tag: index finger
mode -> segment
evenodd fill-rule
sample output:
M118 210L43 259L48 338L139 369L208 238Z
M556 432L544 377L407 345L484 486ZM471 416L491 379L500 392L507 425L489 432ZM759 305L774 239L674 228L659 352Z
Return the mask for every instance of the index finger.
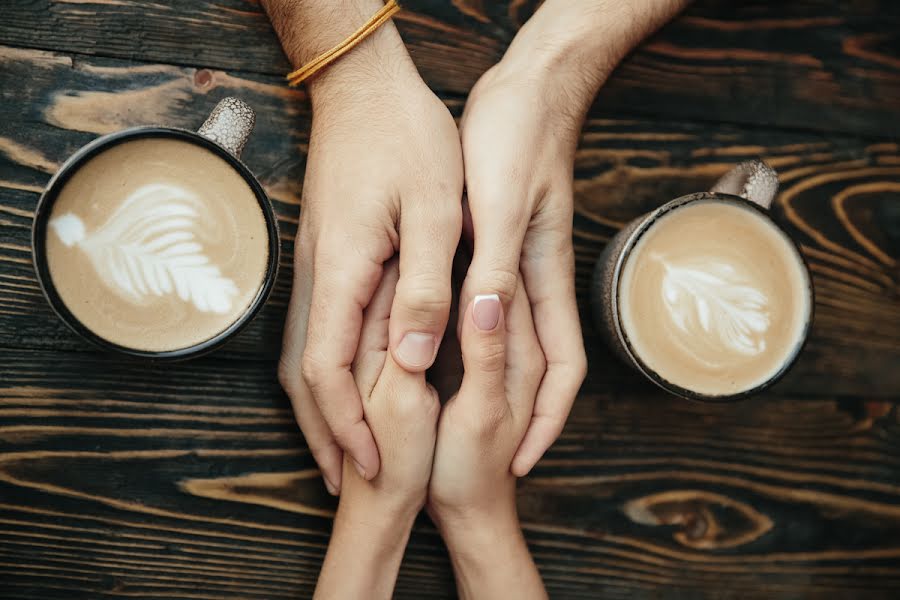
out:
M380 280L383 269L381 263L356 255L349 258L333 251L326 250L318 253L314 261L314 277L306 346L302 361L303 376L322 414L336 441L354 460L357 469L364 478L371 479L379 472L380 464L376 443L364 418L362 403L351 369L359 341L363 318L363 310L369 302Z

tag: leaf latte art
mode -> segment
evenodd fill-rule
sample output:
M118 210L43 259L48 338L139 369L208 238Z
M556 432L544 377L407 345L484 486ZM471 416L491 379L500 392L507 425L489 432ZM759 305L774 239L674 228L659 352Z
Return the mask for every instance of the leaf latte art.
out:
M664 273L661 288L664 304L674 325L687 335L702 335L713 336L719 344L741 354L751 356L763 352L767 346L763 335L770 325L769 312L767 308L768 300L765 294L755 287L730 264L713 260L698 264L675 265L663 263ZM703 360L715 361L712 356Z
M127 197L104 225L89 233L80 217L71 212L52 218L49 225L65 246L76 246L88 255L99 279L113 291L138 304L147 302L154 296L174 295L182 301L191 303L201 312L225 313L230 310L238 290L233 280L223 276L219 267L211 263L195 233L202 225L199 211L200 201L190 193L171 184L154 183L142 186Z
M647 370L678 388L707 396L726 396L747 391L770 381L794 355L802 340L810 312L808 276L798 252L785 235L761 213L742 204L700 199L670 210L651 222L636 241L623 266L618 285L618 311L629 348Z

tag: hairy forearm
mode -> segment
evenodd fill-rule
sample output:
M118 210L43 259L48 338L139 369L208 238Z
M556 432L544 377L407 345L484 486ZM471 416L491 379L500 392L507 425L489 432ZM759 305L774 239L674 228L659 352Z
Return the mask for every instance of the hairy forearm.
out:
M376 599L390 599L416 512L412 511L383 510L373 502L360 502L342 497L328 549L315 592L315 599L371 598Z
M300 67L339 44L361 26L384 5L383 0L261 0L280 40L286 56L295 67ZM392 21L388 21L367 37L357 46L307 81L314 106L318 96L342 97L351 96L358 90L392 82L399 75L408 76L417 72Z
M515 598L523 600L543 600L547 598L543 583L523 537L515 509L499 515L439 523L439 527L449 551L457 584L458 595L463 600L483 598Z

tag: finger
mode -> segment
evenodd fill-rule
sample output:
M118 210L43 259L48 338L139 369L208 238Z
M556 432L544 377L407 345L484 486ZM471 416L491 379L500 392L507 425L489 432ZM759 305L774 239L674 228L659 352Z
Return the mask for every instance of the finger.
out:
M421 372L432 365L445 330L451 305L451 275L453 258L459 241L461 226L461 201L457 198L445 203L411 202L404 204L400 222L400 274L390 318L390 338L392 355L397 363L411 372Z
M472 414L485 414L491 417L498 417L507 413L505 382L507 334L502 303L496 294L477 295L465 310L460 342L464 368L464 376L456 402L463 403L477 403L472 408Z
M307 326L312 288L310 262L301 250L305 245L298 235L293 287L285 325L282 351L279 362L278 374L279 380L290 400L296 420L303 434L307 444L322 473L326 487L332 495L339 495L342 483L342 467L343 453L334 440L329 429L301 375L301 360L306 343Z
M542 239L528 240L526 245L533 254L526 255L522 265L525 288L529 295L537 334L547 362L547 368L536 397L533 417L512 464L512 472L518 476L526 475L561 433L578 391L586 375L587 365L575 294L574 279L574 254L571 241L571 219L568 227L562 226L548 230Z
M360 339L356 356L352 368L364 404L371 394L379 375L384 367L388 346L388 327L392 304L399 275L399 266L396 258L385 263L381 280L370 302L364 311Z
M519 261L528 220L508 197L509 192L505 190L495 192L470 189L468 193L468 202L474 238L474 251L463 287L460 302L461 306L467 306L477 294L485 295L496 294L500 299L504 310L508 310L516 290L519 271ZM456 329L461 328L461 321Z
M523 434L531 418L536 394L545 371L546 365L543 353L534 326L529 298L520 279L506 321L507 336L506 367L506 385L507 397L512 413L516 420L519 434Z
M332 246L318 249L314 262L314 273L306 348L302 360L302 373L320 411L339 446L351 456L357 469L363 477L370 479L377 474L380 464L375 441L365 421L360 396L350 368L358 347L363 309L369 302L381 278L382 264L365 256L351 253L348 257L346 249Z

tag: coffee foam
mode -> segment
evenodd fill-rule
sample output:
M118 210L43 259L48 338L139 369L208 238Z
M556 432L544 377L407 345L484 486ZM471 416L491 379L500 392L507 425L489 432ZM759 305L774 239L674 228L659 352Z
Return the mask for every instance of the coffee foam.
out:
M206 149L185 141L169 139L140 139L110 147L81 167L60 191L48 223L47 256L54 287L75 317L99 336L119 345L142 350L161 351L190 347L217 335L241 316L255 296L264 278L268 254L266 221L251 188L227 162Z
M728 395L754 388L775 375L794 353L802 337L809 311L806 272L794 247L779 230L752 209L733 204L711 201L697 201L675 209L656 220L636 243L621 273L618 302L622 325L632 349L648 367L664 379L680 387L708 395Z

